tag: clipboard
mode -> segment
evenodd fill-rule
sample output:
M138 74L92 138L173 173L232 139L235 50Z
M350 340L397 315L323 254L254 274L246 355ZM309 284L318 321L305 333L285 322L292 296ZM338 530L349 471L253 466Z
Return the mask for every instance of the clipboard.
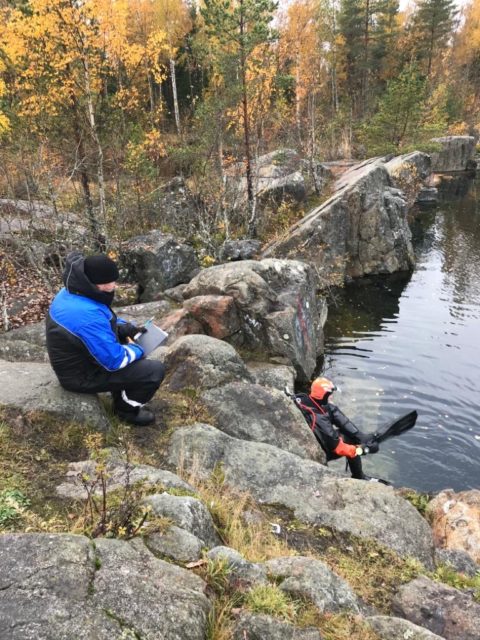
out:
M144 326L148 331L141 333L135 341L143 350L146 357L147 356L159 347L167 338L168 334L151 321L147 321Z

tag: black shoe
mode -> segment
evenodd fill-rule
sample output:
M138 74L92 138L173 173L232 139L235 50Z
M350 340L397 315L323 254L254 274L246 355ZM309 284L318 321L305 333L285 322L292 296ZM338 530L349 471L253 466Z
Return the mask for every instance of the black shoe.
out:
M121 420L130 424L141 427L143 426L147 426L155 422L155 415L150 411L144 408L140 408L135 411L131 412L116 411L116 414Z
M392 486L391 483L383 479L375 477L371 477L365 474L363 474L362 480L379 483L383 484L387 486Z

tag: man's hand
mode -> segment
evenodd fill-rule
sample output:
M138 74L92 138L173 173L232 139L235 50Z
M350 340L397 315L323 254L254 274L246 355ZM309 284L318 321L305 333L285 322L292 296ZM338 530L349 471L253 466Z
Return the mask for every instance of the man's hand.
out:
M138 327L131 323L123 323L117 325L117 332L120 343L126 343L129 339L134 340L136 335L145 333L148 330L144 327Z

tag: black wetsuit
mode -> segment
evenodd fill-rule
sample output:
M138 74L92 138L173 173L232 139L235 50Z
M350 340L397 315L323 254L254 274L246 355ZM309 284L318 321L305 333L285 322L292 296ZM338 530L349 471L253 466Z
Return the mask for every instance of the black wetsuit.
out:
M366 442L371 436L360 431L351 420L350 421L337 406L329 402L315 400L306 394L297 394L295 398L297 403L320 445L327 455L327 461L341 458L343 455L335 452L340 443L340 438L348 445L358 445ZM347 460L353 478L360 479L364 478L362 467L361 457L357 455Z

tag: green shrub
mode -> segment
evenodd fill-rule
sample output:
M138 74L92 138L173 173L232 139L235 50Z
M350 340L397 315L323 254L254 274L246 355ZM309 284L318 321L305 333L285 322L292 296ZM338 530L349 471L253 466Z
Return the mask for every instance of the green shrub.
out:
M245 599L245 607L254 613L265 614L284 619L290 621L294 621L297 607L295 602L290 599L288 595L284 592L276 585L258 585L248 592Z
M5 489L0 494L0 528L8 527L21 517L22 511L30 506L30 502L26 496L20 491L16 489Z

